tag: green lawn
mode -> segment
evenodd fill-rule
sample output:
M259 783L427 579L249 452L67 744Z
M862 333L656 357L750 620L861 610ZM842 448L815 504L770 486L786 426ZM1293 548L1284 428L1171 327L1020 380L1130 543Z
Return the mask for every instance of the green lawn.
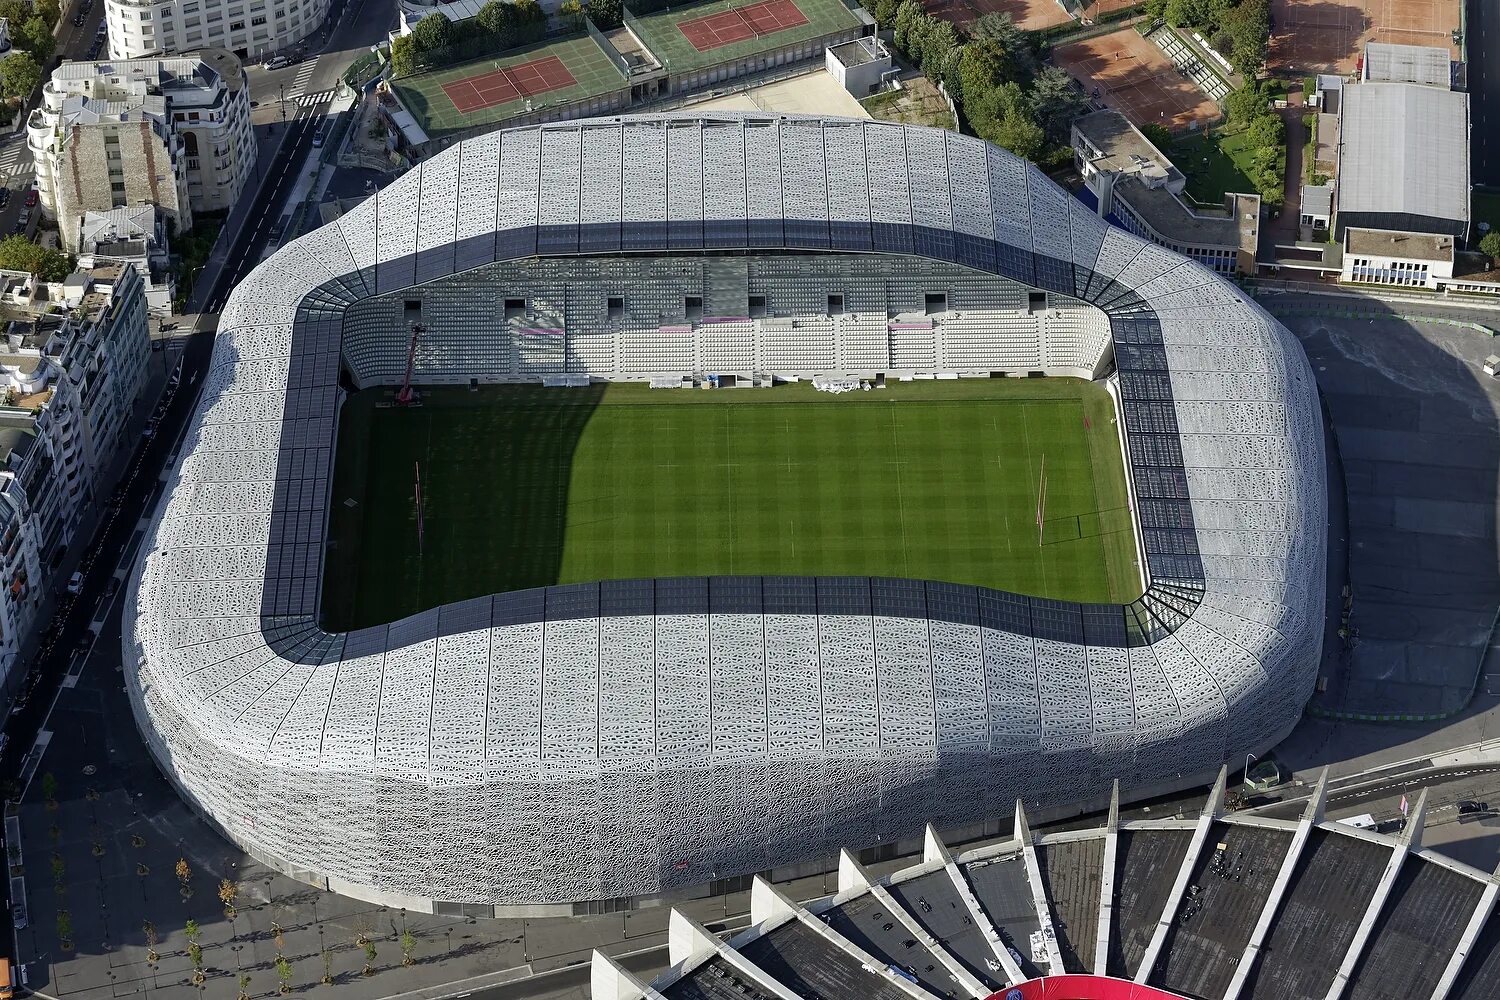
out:
M388 389L354 394L342 412L332 505L324 609L327 626L338 629L380 624L442 603L527 587L601 579L715 574L880 575L976 584L1055 598L1098 602L1132 600L1140 590L1118 438L1110 401L1103 387L1073 379L903 382L884 390L828 396L804 384L757 390L651 390L636 383L560 390L529 386L429 390L420 408L395 409ZM420 462L426 535L419 553L413 488ZM1043 456L1047 478L1044 537L1039 545L1035 516Z
M1481 222L1488 222L1492 231L1500 231L1500 192L1488 192L1474 191L1471 197L1471 207L1472 221L1475 226L1474 231L1476 238L1480 235L1476 225Z
M1222 205L1224 195L1230 192L1255 193L1260 190L1253 178L1259 173L1261 162L1284 155L1279 149L1252 145L1248 131L1236 129L1181 135L1174 142L1168 155L1187 178L1187 193L1198 203L1208 205ZM1284 177L1285 159L1280 159L1280 175Z

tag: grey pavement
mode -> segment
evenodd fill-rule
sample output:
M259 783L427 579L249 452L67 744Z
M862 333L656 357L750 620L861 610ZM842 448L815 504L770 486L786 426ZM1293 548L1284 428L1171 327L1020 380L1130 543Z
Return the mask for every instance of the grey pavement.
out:
M1375 305L1340 302L1337 309L1359 309L1360 317L1282 315L1283 322L1304 342L1330 414L1348 491L1348 580L1352 593L1349 635L1337 664L1325 664L1326 692L1314 698L1318 707L1337 712L1408 715L1455 713L1466 706L1500 601L1495 524L1497 475L1500 471L1500 382L1483 375L1479 365L1496 347L1494 338L1462 327L1407 322ZM1287 312L1287 299L1266 302L1273 312Z

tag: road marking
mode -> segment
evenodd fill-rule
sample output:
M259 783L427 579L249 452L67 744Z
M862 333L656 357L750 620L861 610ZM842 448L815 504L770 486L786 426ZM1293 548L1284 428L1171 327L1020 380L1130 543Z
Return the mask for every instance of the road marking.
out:
M315 69L319 56L315 56L302 64L293 82L286 90L284 97L288 100L294 100L301 97Z

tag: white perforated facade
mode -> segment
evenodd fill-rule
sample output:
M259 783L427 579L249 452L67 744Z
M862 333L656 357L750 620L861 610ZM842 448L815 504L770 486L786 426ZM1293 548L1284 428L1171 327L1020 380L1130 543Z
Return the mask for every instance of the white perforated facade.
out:
M959 828L1010 810L1017 796L1044 808L1099 798L1117 776L1131 795L1184 786L1277 741L1294 725L1314 679L1322 624L1324 525L1322 429L1311 374L1295 339L1244 295L1199 265L1110 227L1020 159L958 134L864 121L728 116L606 118L481 135L427 161L341 219L282 248L241 283L225 306L203 395L128 596L127 679L139 723L166 774L233 840L286 871L344 893L423 909L446 902L504 906L648 895L913 835L925 821ZM405 327L369 321L385 296L441 299L485 273L558 267L550 258L589 257L716 270L722 260L789 258L857 274L856 253L890 280L893 259L922 258L955 277L992 275L1075 302L1078 321L1041 346L1102 369L1112 353L1149 587L1127 607L1067 604L932 581L775 577L612 581L493 596L346 635L323 632L316 616L342 357L399 355ZM426 376L466 371L472 359L460 348L424 358ZM495 377L563 375L573 344L533 368ZM697 351L720 333L688 324ZM381 360L371 381L399 377ZM972 365L1005 369L980 350Z

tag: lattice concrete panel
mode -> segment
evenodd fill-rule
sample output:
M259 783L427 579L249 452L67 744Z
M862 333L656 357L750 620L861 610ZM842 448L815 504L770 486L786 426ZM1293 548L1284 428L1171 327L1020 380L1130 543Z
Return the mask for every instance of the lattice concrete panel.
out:
M925 820L966 824L1006 810L1015 798L1057 803L1101 792L1116 774L1132 789L1196 783L1236 755L1264 750L1292 726L1317 674L1324 512L1320 418L1310 370L1294 339L1242 294L1194 263L1102 225L1027 164L971 138L885 123L720 115L709 124L684 114L522 128L462 142L254 270L226 303L203 396L127 593L126 687L148 745L177 787L240 844L339 891L410 907L432 899L506 905L654 893L915 834ZM1024 354L1092 366L1115 335L1125 406L1154 399L1153 426L1133 443L1148 557L1189 540L1199 556L1171 558L1172 580L1143 599L1168 623L1142 647L1111 626L1090 647L1047 632L1086 619L1001 594L946 606L917 581L877 587L927 614L858 611L867 582L760 581L764 608L718 613L711 581L656 581L651 610L610 610L601 587L577 614L564 596L530 592L479 599L344 636L325 636L312 619L332 452L338 349L360 377L397 378L403 357L402 298L419 296L443 329L422 362L432 374L586 372L611 377L673 359L874 358L886 372L884 316L915 307L936 286L986 323L902 347L951 362L1013 369ZM799 321L785 330L733 318L673 345L653 324L682 310L684 275L725 308L758 287ZM494 287L526 283L534 312L588 348L569 357L517 342L493 319ZM598 293L574 278L585 264L627 296L627 322L608 327ZM975 268L1093 301L1110 319L1055 293L1047 323L1024 317L1027 288ZM777 256L827 241L880 254ZM757 256L671 257L704 243ZM846 316L819 314L831 292L846 295ZM660 257L608 256L622 243ZM268 759L284 777L262 784Z

